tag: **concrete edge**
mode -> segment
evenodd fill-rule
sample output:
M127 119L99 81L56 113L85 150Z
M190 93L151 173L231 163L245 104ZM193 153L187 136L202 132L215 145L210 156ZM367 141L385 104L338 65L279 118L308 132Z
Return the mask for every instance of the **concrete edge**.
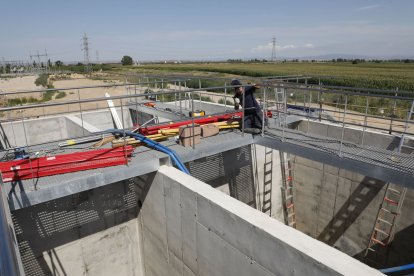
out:
M257 210L252 208L198 180L172 167L164 166L160 166L158 172L163 173L175 181L180 183L187 188L219 206L242 219L276 238L322 264L343 275L384 275L377 270L372 268L349 256L317 240L312 238L301 232L285 225Z

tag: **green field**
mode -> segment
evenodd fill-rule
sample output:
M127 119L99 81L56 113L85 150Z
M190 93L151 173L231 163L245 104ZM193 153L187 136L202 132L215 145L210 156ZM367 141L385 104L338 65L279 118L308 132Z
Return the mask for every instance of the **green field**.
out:
M379 63L367 62L355 64L349 62L335 63L331 62L327 63L305 63L292 62L275 64L265 63L206 63L184 64L151 64L140 66L138 70L157 70L179 72L190 72L194 73L201 72L213 72L244 76L259 77L293 75L304 75L314 77L314 82L320 79L326 85L332 85L371 88L386 89L397 89L407 91L414 91L414 63L399 63L383 62Z

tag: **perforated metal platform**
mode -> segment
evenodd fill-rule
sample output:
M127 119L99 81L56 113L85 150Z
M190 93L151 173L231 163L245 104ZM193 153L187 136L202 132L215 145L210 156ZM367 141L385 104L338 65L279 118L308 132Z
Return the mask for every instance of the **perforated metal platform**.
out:
M12 210L23 208L43 202L95 188L133 177L153 172L158 170L159 166L170 162L169 157L165 154L142 146L135 149L133 156L127 165L123 165L63 174L33 179L23 180L15 182L7 182L3 184L9 198L10 206ZM167 146L176 152L184 163L197 159L254 143L251 135L246 135L243 138L240 134L229 131L226 131L212 137L202 139L201 144L196 145L195 149L184 147L179 145L173 141L166 141L161 144ZM50 154L52 155L57 154L72 153L90 148L93 143L87 143L59 149L57 142L36 146L28 147L26 151L35 152L49 151L54 149Z
M256 136L254 139L255 143L301 156L308 159L335 166L385 181L409 187L414 188L414 156L391 151L370 146L362 146L343 141L342 146L340 140L323 136L312 135L290 129L275 128L266 131L264 136Z

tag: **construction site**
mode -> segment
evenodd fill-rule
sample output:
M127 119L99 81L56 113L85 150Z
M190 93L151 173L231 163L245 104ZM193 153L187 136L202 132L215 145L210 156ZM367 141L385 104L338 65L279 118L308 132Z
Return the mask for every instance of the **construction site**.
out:
M125 75L125 82L98 82L82 86L82 79L75 85L63 80L52 89L3 90L0 94L2 102L21 97L39 97L57 89L68 96L51 101L1 107L0 147L1 195L0 199L1 275L384 275L403 275L413 273L414 253L414 214L411 210L414 205L414 98L412 92L330 86L309 82L306 76L275 76L264 78L240 79L241 85L231 85L231 79L215 78L223 85L211 87L202 85L209 78L180 75ZM255 84L255 97L260 106L263 124L260 129L245 126L245 105L235 111L234 90L239 87L250 87ZM407 266L409 270L402 272L398 267Z

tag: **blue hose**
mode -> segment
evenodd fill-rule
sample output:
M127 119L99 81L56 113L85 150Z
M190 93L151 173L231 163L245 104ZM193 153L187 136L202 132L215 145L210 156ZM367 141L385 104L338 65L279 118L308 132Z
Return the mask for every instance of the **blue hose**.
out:
M389 268L384 269L380 269L380 272L385 273L391 273L398 272L406 270L414 269L414 263L410 264L409 264L401 266Z
M119 134L124 135L124 134L134 138L144 143L149 147L157 150L167 154L168 155L169 155L173 162L180 170L189 175L190 175L189 171L187 169L174 151L165 146L150 139L140 134L129 131L117 130L111 130L110 132L114 134L116 133Z

